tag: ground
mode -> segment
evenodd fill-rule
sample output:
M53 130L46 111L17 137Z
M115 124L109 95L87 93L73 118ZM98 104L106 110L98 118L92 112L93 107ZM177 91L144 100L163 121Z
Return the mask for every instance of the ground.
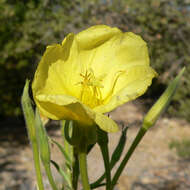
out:
M169 118L163 116L150 131L147 132L147 133L129 161L123 173L115 190L177 190L181 190L190 189L190 160L181 160L176 154L175 150L171 150L168 146L172 139L176 139L189 138L190 134L190 124L183 120L174 118ZM14 124L12 127L12 133L5 131L1 132L0 139L0 190L34 190L35 180L35 176L33 167L32 152L27 140L25 130L14 130ZM125 104L114 111L110 113L110 117L116 121L120 126L124 125L128 125L130 126L127 133L127 141L124 152L126 152L136 135L140 127L142 119L146 112L146 110L141 104L143 100ZM92 182L102 174L104 168L98 146L95 146L88 156L88 161L90 180ZM111 154L118 141L120 134L120 133L109 134L109 140L110 154ZM48 130L51 137L61 142L60 132L57 128L56 130ZM61 155L55 147L53 147L53 159L61 161L63 159ZM55 176L58 181L62 180L55 171ZM49 190L47 179L45 181L46 190Z

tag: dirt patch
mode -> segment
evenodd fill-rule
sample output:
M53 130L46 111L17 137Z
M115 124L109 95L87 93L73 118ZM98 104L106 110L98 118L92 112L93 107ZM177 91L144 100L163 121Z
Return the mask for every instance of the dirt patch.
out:
M169 142L173 139L181 139L190 136L190 124L189 124L183 120L172 118L162 118L157 123L145 136L143 140L137 148L135 152L129 161L122 175L116 188L118 190L124 190L128 189L137 190L143 190L178 189L190 189L190 183L189 185L190 178L188 174L190 173L190 163L188 160L184 161L179 160L175 152L170 150L168 147ZM32 152L30 147L28 144L16 143L16 138L22 138L25 140L26 136L25 131L22 137L21 133L7 140L5 139L1 141L0 150L0 190L35 190L35 175L33 167ZM120 125L130 125L127 135L127 141L124 152L126 152L138 132L144 114L144 111L138 101L126 104L118 108L109 115ZM90 180L92 182L100 176L104 170L104 168L100 152L98 146L95 146L88 156L88 161ZM119 139L120 133L109 134L110 141L109 145L111 154ZM53 148L53 159L61 161L64 160L62 156L54 146ZM50 131L51 136L62 143L59 130ZM54 173L57 180L59 183L61 179L55 171ZM47 180L45 180L46 190L50 189ZM113 174L115 170L113 169Z

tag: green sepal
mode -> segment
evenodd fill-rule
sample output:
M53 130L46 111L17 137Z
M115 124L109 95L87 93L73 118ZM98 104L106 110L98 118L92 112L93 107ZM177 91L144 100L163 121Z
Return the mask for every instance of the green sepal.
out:
M70 121L68 122L66 121L64 129L64 135L69 144L70 144L77 148L77 147L81 149L81 148L86 150L86 146L87 147L91 144L95 144L97 140L97 129L96 125L90 126L85 126L80 123L76 121ZM70 128L72 127L72 132L70 132Z

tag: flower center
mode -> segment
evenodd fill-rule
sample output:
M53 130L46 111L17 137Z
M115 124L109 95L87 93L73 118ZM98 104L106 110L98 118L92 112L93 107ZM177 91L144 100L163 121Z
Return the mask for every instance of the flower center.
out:
M84 73L86 74L80 74L81 78L82 76L82 81L78 83L82 86L81 90L80 99L83 103L92 108L93 108L101 104L102 104L103 100L102 99L101 88L103 88L103 85L101 84L102 80L102 77L96 78L92 69L89 69L89 70Z

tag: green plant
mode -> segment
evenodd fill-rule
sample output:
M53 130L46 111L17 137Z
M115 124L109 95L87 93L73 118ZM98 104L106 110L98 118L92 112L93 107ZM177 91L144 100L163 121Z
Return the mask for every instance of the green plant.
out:
M169 145L169 148L172 149L176 149L177 155L181 158L186 159L190 159L190 139L188 138L183 138L185 139L177 140L172 140Z

